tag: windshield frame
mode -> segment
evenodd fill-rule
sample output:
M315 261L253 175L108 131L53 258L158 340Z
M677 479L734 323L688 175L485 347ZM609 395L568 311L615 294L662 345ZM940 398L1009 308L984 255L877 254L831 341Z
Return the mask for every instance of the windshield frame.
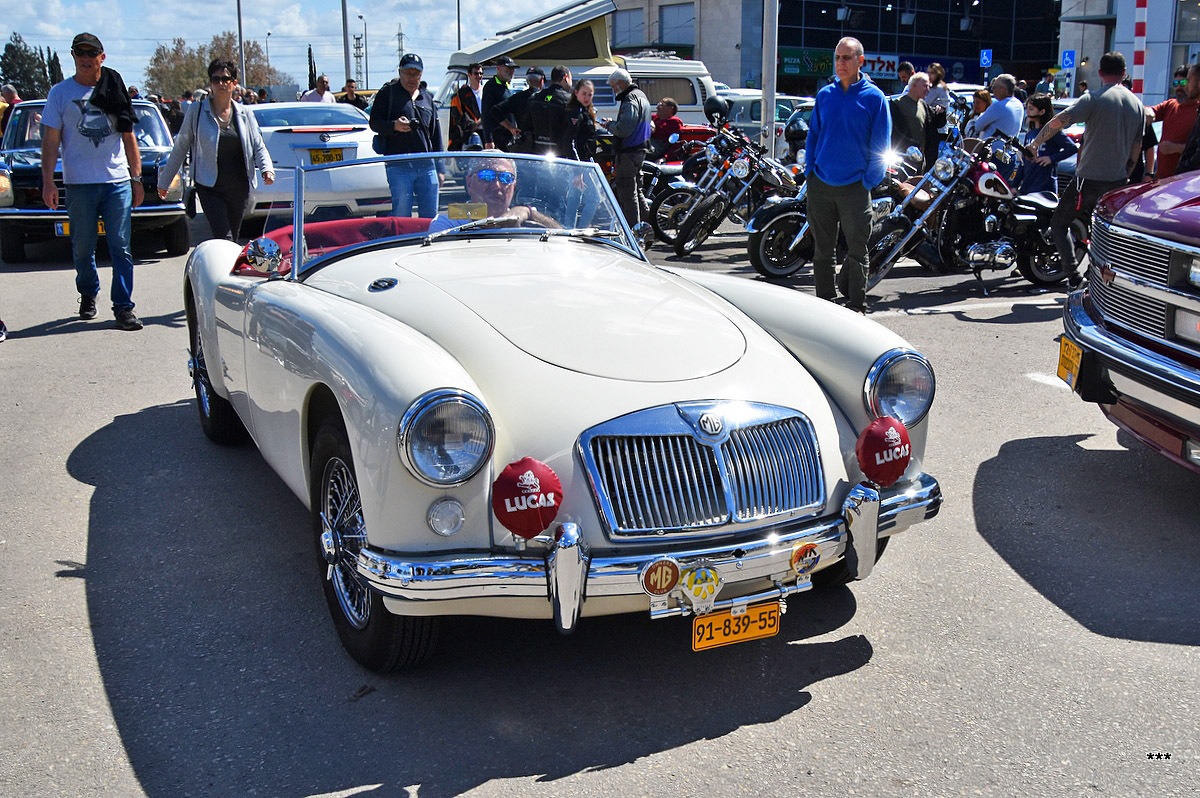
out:
M424 245L429 236L427 232L406 233L393 237L358 243L310 257L304 233L305 183L309 175L357 165L382 164L436 158L487 158L502 157L516 161L562 163L592 172L616 212L614 218L621 234L619 238L603 239L603 243L649 264L649 260L637 244L637 240L626 220L604 173L597 163L518 153L472 152L434 152L372 157L329 164L290 167L296 175L292 210L292 266L287 275L288 280L301 280L325 264L351 254L385 245ZM452 227L437 237L441 240L453 240L468 236L474 238L540 238L544 231L536 228L505 228L495 229L474 229L457 235ZM589 236L588 241L597 240Z

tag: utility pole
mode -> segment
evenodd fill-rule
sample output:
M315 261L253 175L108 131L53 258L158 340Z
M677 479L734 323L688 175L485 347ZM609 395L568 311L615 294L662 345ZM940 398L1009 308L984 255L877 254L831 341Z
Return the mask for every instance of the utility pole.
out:
M347 79L351 76L350 63L350 38L348 26L348 19L347 0L342 0L341 4L342 16L342 29L344 60L344 73L343 80Z
M769 154L774 156L775 107L778 28L778 7L777 0L764 0L764 9L761 88L762 88L761 143Z
M354 51L355 73L355 79L361 86L363 82L362 60L363 54L363 36L356 34L353 37L354 41L353 46Z
M402 23L398 23L398 30L397 34L398 46L398 51L396 71L398 72L399 66L399 61L405 53L404 42L404 34L402 28Z

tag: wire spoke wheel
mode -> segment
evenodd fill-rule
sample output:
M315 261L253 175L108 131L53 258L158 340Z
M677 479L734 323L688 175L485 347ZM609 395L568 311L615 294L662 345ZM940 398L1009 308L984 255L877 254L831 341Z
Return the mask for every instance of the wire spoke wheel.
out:
M366 540L361 500L353 473L341 458L333 457L327 461L322 481L323 543L326 535L331 536L332 550L327 544L326 551L332 552L333 560L327 573L340 606L348 621L355 629L364 629L370 619L371 604L369 591L362 583L356 572L357 556Z

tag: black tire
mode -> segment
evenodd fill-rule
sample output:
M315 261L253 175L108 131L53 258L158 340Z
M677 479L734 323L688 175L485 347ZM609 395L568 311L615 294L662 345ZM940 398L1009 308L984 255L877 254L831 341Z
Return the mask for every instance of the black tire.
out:
M1064 280L1077 269L1087 252L1087 229L1081 220L1076 220L1072 223L1071 234L1074 247L1075 261L1069 268L1064 268L1056 248L1051 245L1048 252L1022 252L1018 262L1018 270L1024 278L1035 285L1046 286L1058 284Z
M164 243L167 255L173 257L185 254L190 246L190 234L189 221L186 217L182 217L163 228Z
M351 657L367 669L382 673L415 668L429 657L437 645L438 618L399 616L388 611L379 595L371 590L357 572L356 563L358 553L368 540L352 457L346 433L338 418L323 421L314 442L311 466L311 503L317 550L324 592L332 619L342 644Z
M912 228L912 221L904 216L889 216L882 221L879 226L872 231L868 247L868 268L866 290L871 290L888 274L899 257L887 259L888 254L893 250L895 246Z
M730 200L720 193L714 193L699 199L693 209L681 223L674 245L676 255L681 257L692 253L716 228L725 217Z
M205 436L214 442L223 445L232 445L240 443L247 438L247 431L230 402L216 393L211 384L204 355L202 342L197 324L189 319L189 327L191 346L190 367L201 425Z
M16 264L25 262L25 235L15 225L9 224L0 225L0 259L9 264Z
M849 557L844 556L842 560L835 564L813 574L812 580L815 589L824 589L844 585L854 581L850 569ZM876 564L880 560L891 538L887 537L877 540Z
M790 249L789 245L806 222L806 210L790 204L759 227L758 231L749 234L748 241L749 260L757 272L768 279L781 279L791 276L801 269L811 264L813 257L813 244L811 231L807 233L796 249Z
M680 219L698 196L698 191L690 188L684 189L670 189L660 192L651 203L648 214L650 223L658 239L669 245L674 245Z

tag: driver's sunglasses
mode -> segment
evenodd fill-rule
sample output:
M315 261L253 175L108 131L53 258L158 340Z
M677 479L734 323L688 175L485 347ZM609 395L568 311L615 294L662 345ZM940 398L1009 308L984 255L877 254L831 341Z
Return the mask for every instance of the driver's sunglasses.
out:
M501 185L507 186L512 184L516 181L516 176L513 172L505 171L499 171L491 169L481 169L474 175L480 180L484 182L492 182L499 181Z
M235 79L234 77L227 75L210 75L210 81L214 84L231 84Z
M1179 79L1174 79L1171 84L1175 87L1181 87L1186 86L1187 81L1184 77Z
M90 48L76 48L71 51L75 56L82 58L97 58L101 53L101 51Z

